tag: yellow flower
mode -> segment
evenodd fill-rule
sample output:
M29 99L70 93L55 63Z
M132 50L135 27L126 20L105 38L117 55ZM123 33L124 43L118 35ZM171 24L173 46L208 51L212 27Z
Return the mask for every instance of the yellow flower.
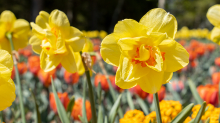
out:
M137 109L133 110L127 111L123 118L118 121L121 123L142 123L142 121L143 121L145 117L143 112L139 110L135 110Z
M209 8L209 9L207 13L207 17L211 24L215 25L214 26L213 30L211 32L211 40L216 43L220 45L220 4L216 4L218 5L215 5Z
M151 93L155 93L160 89L161 85L167 83L172 77L173 72L178 70L184 67L188 64L189 60L189 55L187 51L178 43L173 39L177 31L177 23L175 17L164 10L159 8L150 11L142 17L139 23L134 20L130 19L126 19L117 23L114 29L113 33L105 37L101 44L101 54L103 58L107 63L118 67L116 74L116 83L120 88L125 89L131 88L138 85L146 92Z
M75 52L74 55L75 55L75 59L77 59L76 62L76 63L78 70L79 75L83 75L85 72L85 70L82 62L81 57L79 52ZM91 40L87 38L86 37L86 42L83 48L82 52L93 52L93 44ZM92 75L92 72L91 73Z
M0 81L1 79L0 86L0 100L3 100L1 101L0 102L0 111L1 111L8 107L12 105L12 103L15 99L16 95L15 94L15 86L13 80L11 78L11 74L13 67L13 61L11 56L7 51L3 50L0 49L0 55L1 53L0 62Z
M2 49L7 50L10 54L11 52L11 50L10 43L6 37L6 33L12 33L12 38L15 50L26 47L28 44L28 40L30 31L30 27L28 22L26 20L22 19L16 19L15 15L10 11L6 10L1 13L0 20L0 45Z
M76 60L74 56L74 52L78 52L82 50L84 45L85 41L83 33L74 27L71 26L67 17L64 13L58 10L53 10L50 15L46 12L42 11L39 14L36 19L36 24L32 22L31 24L32 28L32 31L34 35L32 36L29 42L32 46L33 50L34 51L38 54L40 54L40 64L42 69L46 72L50 71L56 68L57 65L61 63L64 68L69 72L73 73L77 71Z

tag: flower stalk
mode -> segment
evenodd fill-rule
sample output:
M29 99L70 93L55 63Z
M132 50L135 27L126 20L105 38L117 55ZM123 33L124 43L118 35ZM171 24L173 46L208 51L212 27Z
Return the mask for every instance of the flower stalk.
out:
M160 109L158 97L158 95L159 94L155 93L153 95L154 104L156 112L156 115L157 123L162 123Z
M12 56L14 64L16 77L16 81L18 86L18 90L19 102L21 113L22 123L26 123L25 116L24 106L23 101L23 97L21 87L20 78L18 69L17 64L17 60L15 54L13 53L14 51L14 45L12 39L12 34L10 33L6 33L6 36L9 41L11 46Z
M91 105L92 113L92 123L96 123L97 122L96 111L94 97L93 89L91 81L90 74L89 70L85 62L84 56L83 58L82 56L82 52L80 52L81 59L84 67L85 69L86 76L88 84L89 92L89 96Z

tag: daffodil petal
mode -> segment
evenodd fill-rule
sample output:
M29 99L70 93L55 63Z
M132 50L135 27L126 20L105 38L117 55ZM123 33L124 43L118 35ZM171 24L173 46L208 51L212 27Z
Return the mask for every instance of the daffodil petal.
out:
M164 71L169 72L174 72L186 66L187 64L188 66L189 60L189 54L184 47L174 40L175 39L170 38L166 40L165 40L159 45L157 46L160 48L161 52L165 52L165 58L164 62L166 63L166 70Z
M12 50L11 52L10 42L5 38L1 40L0 46L2 50L5 50L11 54Z
M52 71L54 69L58 66L61 61L63 57L62 55L48 55L43 51L42 50L40 57L40 65L42 69L46 72Z
M65 40L67 44L71 46L74 52L78 52L82 50L85 43L85 37L82 32L77 29L78 28L70 27L69 29L69 33L70 32L68 36L65 37Z
M74 52L74 55L77 67L77 71L79 75L83 75L85 72L85 70L82 62L81 57L79 52Z
M1 15L0 20L6 24L8 25L4 28L6 28L6 31L11 31L11 30L16 19L15 15L10 11L6 10L2 12Z
M94 50L93 49L93 45L92 41L88 38L87 39L86 37L85 42L82 52L93 52Z
M168 36L172 38L174 38L177 31L177 23L176 18L172 15L168 13L164 10L160 8L155 8L157 9L153 9L148 12L141 18L140 23L146 26L148 31L151 32L156 32L167 33Z
M50 27L54 27L59 30L63 33L66 33L67 35L69 34L69 30L68 30L70 26L69 20L68 19L65 13L63 13L63 12L56 9L57 10L53 10L50 15L49 18L49 23Z
M121 53L120 49L117 43L119 39L119 36L116 34L113 33L109 35L104 38L101 44L101 47L100 52L103 59L103 60L109 64L113 65L114 66L119 66L119 62Z
M211 24L212 24L216 27L220 28L220 4L216 4L218 5L215 5L209 8L206 17L207 15L207 17Z
M216 43L220 45L220 28L216 27L215 26L211 32L211 40Z
M25 48L28 44L28 36L22 35L24 36L17 37L13 37L13 42L15 50L20 50L18 49Z
M152 32L150 33L146 36L139 38L141 39L136 41L138 42L136 43L143 44L150 46L158 46L163 40L167 39L167 34L165 33L156 32Z
M0 71L1 71L0 75L1 81L0 85L4 84L4 82L7 82L11 77L11 70L4 65L0 63Z
M164 72L163 81L162 85L163 84L165 84L169 82L172 78L173 74L173 72Z
M137 37L141 36L146 35L147 31L146 29L148 28L134 20L130 19L125 19L121 21L120 21L116 24L114 29L114 33L116 33L121 37L119 38L130 37Z
M38 38L36 38L38 37L34 35L30 38L29 43L30 45L31 43L32 48L35 53L40 54L42 50L41 46L40 46L42 42L43 41Z
M120 64L117 70L116 75L116 82L120 82L121 84L121 82L128 83L135 81L139 79L147 74L148 74L149 70L149 68L147 67L143 67L139 64L136 64L132 63L130 59L121 55L120 62Z
M26 38L29 33L30 29L29 22L25 21L27 20L22 19L18 19L14 22L13 31L13 36L16 35L17 36L26 35Z
M44 29L49 28L49 23L48 22L49 18L49 14L48 13L44 11L40 11L39 15L37 16L35 21L37 25L41 26L40 27Z
M59 32L58 37L56 42L56 46L57 50L56 49L56 54L61 54L66 52L67 51L64 39L63 38L61 35L61 32Z
M3 100L4 98L4 101L0 101L0 111L5 110L3 109L7 109L6 108L11 106L13 101L14 101L16 97L15 92L15 85L13 81L14 80L9 79L7 83L6 81L5 84L1 85L0 86L0 99L1 99Z
M74 54L74 53L71 47L69 47L71 46L67 47L67 50L68 54L64 56L63 57L62 61L61 62L62 65L68 72L73 73L77 72L77 68L75 59Z
M161 87L163 83L163 78L164 74L163 70L162 72L158 72L154 70L150 69L152 70L149 70L149 74L146 75L142 77L138 80L138 84L141 88L144 91L148 93L152 93L151 94L155 93L160 90Z
M46 32L39 26L32 22L30 23L32 28L32 33L40 39L43 40L45 38Z
M13 61L11 56L8 52L4 50L0 50L1 57L0 58L0 64L4 65L5 66L12 71L13 67Z

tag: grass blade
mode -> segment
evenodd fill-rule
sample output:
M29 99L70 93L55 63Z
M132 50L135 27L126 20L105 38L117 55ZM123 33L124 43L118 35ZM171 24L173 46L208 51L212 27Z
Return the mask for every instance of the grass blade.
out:
M133 110L135 109L134 106L132 98L130 93L128 89L127 92L127 99L130 109Z
M193 80L188 80L188 82L189 86L194 98L195 98L198 104L202 104L204 102L198 93L195 85L192 81Z
M203 103L195 119L194 123L199 123L200 120L205 110L206 106L206 102L203 102Z
M109 114L109 121L110 123L114 123L115 118L118 111L121 99L121 94L120 94L117 99L112 108Z
M35 107L36 115L35 119L35 123L41 123L41 119L39 110L38 105L36 101L36 99L31 89L29 89L34 100Z

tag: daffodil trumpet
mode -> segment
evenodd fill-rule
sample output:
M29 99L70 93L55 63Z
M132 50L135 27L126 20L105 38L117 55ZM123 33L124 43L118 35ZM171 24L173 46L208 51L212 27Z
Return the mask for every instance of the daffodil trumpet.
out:
M84 67L87 80L89 91L89 97L91 105L92 113L92 123L96 123L97 121L96 111L95 104L94 96L93 93L94 95L93 91L94 93L91 81L90 73L89 69L86 64L85 61L84 57L82 57L82 51L80 51L80 54L82 62Z
M17 60L15 56L15 54L12 54L14 64L16 77L16 81L18 86L18 90L19 102L21 113L22 123L26 123L25 116L24 106L23 101L23 97L21 87L21 85L19 73L17 65ZM12 39L12 34L10 33L6 33L6 36L9 42L10 42L11 49L12 51L10 52L14 52L14 45Z

